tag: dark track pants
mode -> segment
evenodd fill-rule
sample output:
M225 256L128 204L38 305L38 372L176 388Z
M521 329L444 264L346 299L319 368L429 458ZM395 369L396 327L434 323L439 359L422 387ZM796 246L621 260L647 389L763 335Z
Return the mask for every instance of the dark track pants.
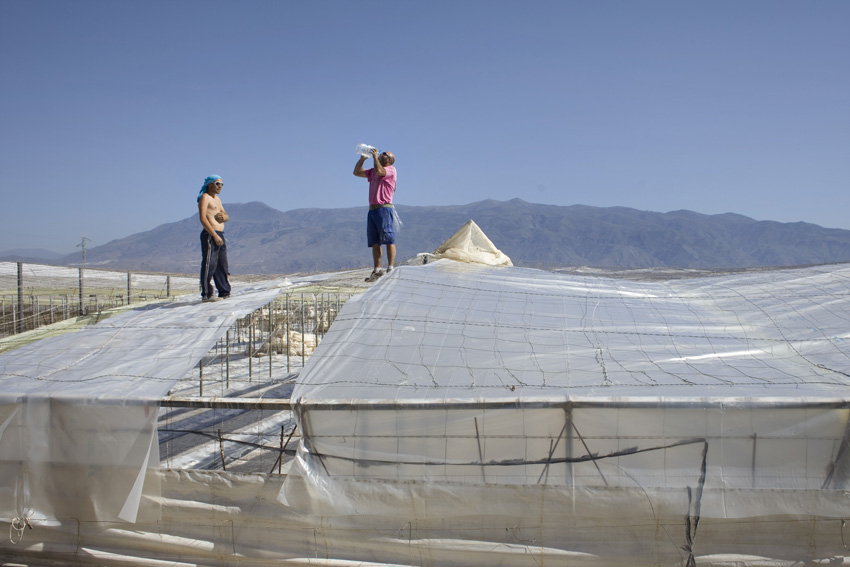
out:
M223 241L221 246L217 246L209 233L205 230L200 234L202 257L200 277L200 288L203 300L214 295L214 289L210 282L211 277L220 297L227 297L231 292L231 287L228 280L229 270L227 258L226 244L223 231L216 231Z

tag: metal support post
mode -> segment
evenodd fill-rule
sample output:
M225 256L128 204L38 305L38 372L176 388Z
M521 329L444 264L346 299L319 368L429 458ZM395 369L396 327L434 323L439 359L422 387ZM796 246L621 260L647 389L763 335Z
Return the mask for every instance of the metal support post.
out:
M16 328L18 333L22 333L24 331L23 310L23 277L22 262L17 262L17 299L18 309L17 326Z

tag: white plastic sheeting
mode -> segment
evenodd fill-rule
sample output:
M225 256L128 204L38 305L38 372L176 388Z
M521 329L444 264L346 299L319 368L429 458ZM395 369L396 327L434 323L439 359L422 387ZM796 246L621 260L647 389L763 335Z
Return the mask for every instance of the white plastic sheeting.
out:
M229 299L215 303L201 303L198 297L134 309L73 333L49 338L0 355L0 518L8 521L15 518L44 522L73 518L82 521L135 521L142 492L156 494L158 486L145 483L145 469L159 466L156 423L159 401L173 384L189 372L236 320L270 301L281 292L277 282L268 282L236 291Z
M439 246L431 256L437 259L448 259L463 262L482 264L494 266L512 266L511 259L498 249L473 220L469 220L454 234Z
M364 294L350 299L300 376L293 397L303 442L289 475L242 475L218 472L147 470L135 522L79 521L68 511L53 525L36 521L16 545L0 544L0 557L21 564L218 566L271 565L621 566L694 565L731 566L850 565L843 519L850 517L848 482L848 334L850 326L850 265L830 266L652 283L440 261L423 267L399 267ZM152 341L144 356L159 357Z
M850 267L843 265L657 282L560 275L534 270L442 262L395 271L357 301L349 301L303 371L293 393L304 438L298 462L301 472L315 480L315 497L329 499L339 511L357 509L339 479L563 487L636 489L647 495L669 491L688 496L680 517L740 518L770 514L805 514L838 518L850 516L850 448L847 441L850 386Z
M677 511L687 504L687 494L669 492L650 500L637 489L570 489L556 486L458 485L444 483L345 481L350 497L361 502L358 514L340 515L333 505L324 506L312 499L305 480L294 476L232 474L226 472L150 471L162 488L162 496L143 500L136 524L76 522L45 528L37 523L16 545L0 544L0 563L11 565L190 567L301 566L351 567L430 566L471 567L631 567L686 566L690 554L681 548L688 543L688 527ZM841 521L784 516L762 516L730 520L703 518L690 541L695 565L721 567L815 565L850 566L841 542ZM283 507L276 497L286 483L294 498Z

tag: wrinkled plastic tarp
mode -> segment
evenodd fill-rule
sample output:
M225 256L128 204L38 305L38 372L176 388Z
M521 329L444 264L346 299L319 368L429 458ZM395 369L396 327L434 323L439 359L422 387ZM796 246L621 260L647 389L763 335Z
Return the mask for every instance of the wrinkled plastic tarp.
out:
M846 265L770 271L660 282L559 275L530 269L486 267L443 260L426 266L397 269L357 300L348 302L301 374L293 394L304 438L298 461L300 471L314 480L316 498L327 497L341 510L358 508L333 484L333 479L398 480L491 484L610 487L691 491L703 517L740 517L771 513L817 513L839 518L848 514L848 409L850 405L850 268ZM813 510L816 499L782 496L797 491L837 491L834 505Z
M437 259L446 259L464 262L496 266L513 266L511 259L495 246L474 221L470 220L439 246L431 256Z
M275 281L240 290L224 301L201 304L199 299L181 299L172 303L148 305L116 316L73 333L45 339L0 355L0 519L25 518L48 521L54 518L135 521L141 494L158 492L157 486L145 486L146 468L159 466L157 435L158 402L176 382L189 372L236 320L270 301L281 292Z

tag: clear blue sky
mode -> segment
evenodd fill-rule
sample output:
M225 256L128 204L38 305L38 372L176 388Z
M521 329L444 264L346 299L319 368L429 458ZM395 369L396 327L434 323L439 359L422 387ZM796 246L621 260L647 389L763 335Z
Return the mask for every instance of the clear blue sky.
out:
M280 210L361 206L366 203L366 182L353 176L356 143L365 142L397 154L398 205L442 205L521 198L531 202L560 205L623 206L659 212L687 209L707 214L734 212L760 220L801 221L850 230L850 1L717 0L707 1L250 1L92 1L0 0L0 173L4 182L0 250L31 247L71 253L85 234L94 246L197 214L195 198L205 175L224 176L224 203L260 201Z

